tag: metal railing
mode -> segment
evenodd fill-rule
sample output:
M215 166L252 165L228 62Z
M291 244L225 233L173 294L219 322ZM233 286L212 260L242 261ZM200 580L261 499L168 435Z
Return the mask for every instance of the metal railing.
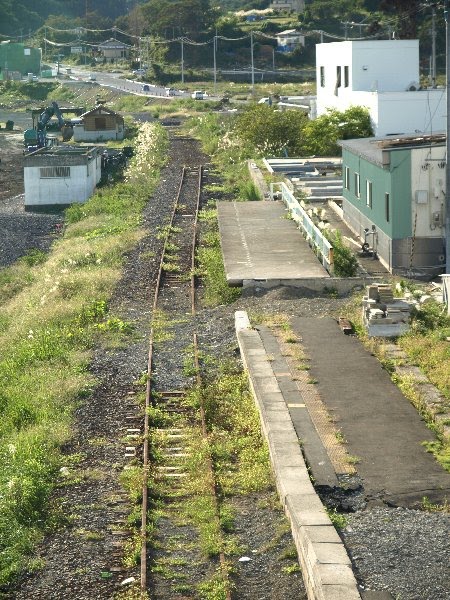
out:
M333 274L333 246L314 223L284 182L270 183L271 198L275 198L277 194L281 194L281 199L286 205L292 218L298 225L312 249L318 256L322 264L330 274Z

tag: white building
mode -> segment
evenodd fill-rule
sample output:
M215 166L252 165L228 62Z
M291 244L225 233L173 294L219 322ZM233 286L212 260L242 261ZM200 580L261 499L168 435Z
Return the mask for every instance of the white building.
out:
M50 148L43 148L24 156L25 207L38 206L66 205L85 202L93 193L101 177L101 157L97 147L54 146Z
M305 5L305 0L272 0L270 5L270 9L277 11L284 11L295 12L299 13L304 11Z
M292 52L299 46L305 46L305 36L293 29L288 30L276 34L277 40L277 52Z
M351 106L365 106L369 110L375 135L382 136L393 134L422 133L431 133L446 129L446 96L445 89L419 89L419 40L359 40L316 44L317 107L317 117L325 113L328 108L335 108L343 112Z

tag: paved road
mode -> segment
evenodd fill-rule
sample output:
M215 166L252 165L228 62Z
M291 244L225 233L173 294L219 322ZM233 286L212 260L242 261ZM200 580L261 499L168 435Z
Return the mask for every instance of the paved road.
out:
M318 389L323 401L333 416L347 441L349 454L360 458L357 470L364 483L365 492L369 502L376 503L380 501L393 505L411 507L420 505L424 496L435 502L442 503L450 498L450 476L422 446L422 441L435 439L434 434L428 429L416 410L392 382L389 375L381 366L378 360L367 351L358 339L343 334L334 319L294 318L292 322L294 331L298 333L311 360L311 376L318 380Z

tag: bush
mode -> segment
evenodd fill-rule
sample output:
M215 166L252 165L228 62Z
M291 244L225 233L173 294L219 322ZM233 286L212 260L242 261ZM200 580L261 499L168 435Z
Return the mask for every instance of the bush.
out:
M338 277L354 277L357 272L358 263L356 257L347 246L345 246L342 240L342 234L338 231L333 232L328 232L325 234L327 238L333 246L334 270L334 274Z

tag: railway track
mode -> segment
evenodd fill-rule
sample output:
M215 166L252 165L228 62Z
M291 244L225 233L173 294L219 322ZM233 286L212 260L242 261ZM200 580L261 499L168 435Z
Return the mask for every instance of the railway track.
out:
M219 505L215 481L213 461L208 450L208 434L204 411L202 405L197 408L186 403L182 380L186 378L183 374L186 369L186 355L180 356L178 362L180 389L167 389L159 383L157 364L164 360L160 339L162 329L170 329L170 322L195 316L195 257L197 224L200 205L203 168L199 167L183 168L177 193L169 222L160 233L164 241L154 292L148 361L143 442L143 471L141 529L141 562L140 583L141 591L151 593L152 582L149 577L149 570L154 562L148 532L154 528L155 522L150 513L155 506L155 497L149 494L150 486L163 504L166 515L173 517L179 508L178 501L187 502L196 485L191 476L192 458L199 443L205 450L203 476L207 484L205 492L212 508L217 538L218 571L225 590L227 600L231 598L227 567L220 528ZM184 343L189 349L191 369L195 382L199 384L199 353L196 333L190 327L186 327ZM188 538L193 536L190 528Z

